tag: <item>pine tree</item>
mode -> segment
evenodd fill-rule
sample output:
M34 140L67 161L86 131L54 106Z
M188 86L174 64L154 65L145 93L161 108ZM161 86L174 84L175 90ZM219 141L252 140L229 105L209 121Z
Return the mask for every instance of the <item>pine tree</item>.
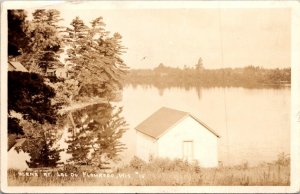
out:
M124 49L121 45L121 37L117 32L112 37L108 37L108 33L103 28L104 24L101 17L96 19L91 22L92 26L91 28L87 27L80 18L76 17L71 24L72 28L68 28L67 31L70 35L66 38L70 43L70 47L67 51L68 55L67 61L71 64L74 76L75 76L79 83L76 99L80 99L80 97L93 96L104 97L112 100L115 96L115 91L119 91L122 87L122 79L128 69L121 57Z
M37 123L34 123L29 125L35 129L40 128L40 130L38 131L27 131L27 139L23 145L22 144L22 149L26 152L28 152L30 156L30 161L26 161L26 162L30 168L51 167L55 167L57 166L60 159L60 154L58 154L62 151L56 143L58 138L57 135L57 128L47 124L41 125Z
M111 161L115 161L119 159L117 155L125 149L126 149L125 144L121 143L120 140L123 135L127 130L127 126L126 122L123 117L121 117L122 108L114 107L110 107L111 111L109 118L106 122L102 123L96 120L94 122L98 122L98 126L93 131L94 137L97 137L93 143L93 147L91 159L93 165L101 168L105 168Z
M35 72L45 75L48 68L52 68L58 66L64 66L59 60L59 56L63 51L61 47L63 43L62 37L60 34L61 27L57 24L61 20L59 11L51 9L48 10L44 9L39 9L33 12L33 19L27 24L26 33L29 40L27 47L30 48L23 54L22 61L29 70Z
M195 64L195 69L198 70L198 71L203 69L204 68L203 65L203 61L201 57L200 57L196 65Z
M64 103L64 93L65 89L61 83L52 83L45 77L47 68L52 67L60 63L58 59L62 42L59 32L60 27L56 24L59 20L59 12L55 10L36 10L33 14L33 20L30 22L25 20L26 16L25 12L21 10L13 10L8 12L9 32L9 46L9 55L14 57L20 55L17 59L26 65L30 72L8 72L8 134L21 134L27 138L26 143L22 149L30 154L31 159L28 163L30 167L52 167L56 166L59 159L60 148L53 146L57 140L58 128L57 122L58 118L57 111ZM24 127L21 123L26 121L33 123L38 127L31 125ZM14 112L22 114L22 119L13 116ZM31 127L35 130L30 132ZM14 47L17 52L13 51Z
M74 100L83 101L91 97L96 97L104 99L103 103L95 104L79 111L75 112L69 114L73 124L70 130L71 134L70 139L66 142L69 144L68 151L73 157L69 160L77 164L88 163L100 167L108 163L108 161L116 159L119 152L120 152L126 147L119 141L126 129L126 123L120 115L122 110L116 108L111 105L110 101L115 100L123 85L123 77L127 71L127 67L121 58L124 48L121 44L121 36L116 32L111 38L108 32L104 28L104 24L101 17L97 18L91 22L91 27L86 26L80 18L76 17L71 24L71 28L67 28L68 36L66 37L69 43L68 56L67 61L72 68L74 76L78 82L78 87L77 92L74 92ZM87 114L87 118L83 121L80 119Z
M63 37L67 45L67 53L68 57L66 59L67 64L70 68L70 75L71 75L70 79L77 80L72 83L74 83L72 92L72 96L70 96L70 100L73 100L78 94L82 86L81 82L82 78L81 76L86 74L88 72L82 72L84 71L82 67L86 64L85 60L87 60L83 57L83 53L84 51L85 53L88 48L86 44L86 38L88 30L88 28L84 23L79 17L77 17L70 23L71 27L70 28L66 28L66 31L67 35Z
M88 157L91 147L91 141L92 137L88 134L90 129L85 123L85 121L81 111L71 114L69 115L71 122L71 126L69 129L69 133L71 134L66 142L68 145L67 153L71 154L73 156L67 161L77 165L86 164L84 165L90 164L90 160Z
M86 107L84 110L80 110L73 113L73 121L75 125L75 129L70 128L69 132L71 134L67 143L69 144L68 148L67 153L71 153L72 157L69 161L75 164L90 164L101 168L113 161L118 159L118 154L125 149L125 145L120 142L121 137L125 133L127 129L127 125L123 117L121 117L122 108L113 107L109 104L97 104Z
M50 102L55 97L55 91L50 86L46 85L43 78L39 74L33 73L14 71L16 72L8 72L8 134L22 134L26 139L26 143L22 147L23 151L28 152L31 158L28 163L29 167L55 167L60 158L59 157L59 152L61 151L58 147L54 147L54 144L57 140L57 132L60 125L56 125L58 118L57 112L58 108ZM21 114L22 118L20 119L13 116L13 112ZM27 125L21 123L28 122Z

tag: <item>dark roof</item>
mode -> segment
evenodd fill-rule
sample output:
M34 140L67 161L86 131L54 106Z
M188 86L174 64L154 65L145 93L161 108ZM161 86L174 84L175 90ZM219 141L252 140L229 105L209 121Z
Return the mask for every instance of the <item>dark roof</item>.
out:
M162 107L141 123L135 128L136 130L141 132L156 139L158 139L163 133L183 119L188 116L192 117L194 119L199 123L209 130L211 132L218 137L220 137L219 135L204 123L192 115L190 113L173 109L164 107Z
M22 146L22 145L26 140L26 138L19 138L21 139L16 139L14 144L11 146L10 146L8 150L10 150L12 148L16 148Z
M9 71L17 71L28 72L28 71L20 62L14 61L10 61L8 62L10 66L8 67Z

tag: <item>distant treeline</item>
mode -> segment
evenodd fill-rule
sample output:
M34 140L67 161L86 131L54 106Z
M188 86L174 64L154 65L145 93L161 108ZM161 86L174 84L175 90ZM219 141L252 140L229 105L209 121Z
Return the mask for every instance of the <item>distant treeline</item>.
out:
M274 87L289 86L291 78L291 69L287 68L279 69L280 68L272 69L267 69L260 67L253 66L249 66L242 68L229 68L215 69L193 68L176 68L165 66L161 63L159 66L153 69L132 69L127 76L126 83L136 85L136 84L143 85L153 85L159 88L172 87L240 87L253 88L270 87Z

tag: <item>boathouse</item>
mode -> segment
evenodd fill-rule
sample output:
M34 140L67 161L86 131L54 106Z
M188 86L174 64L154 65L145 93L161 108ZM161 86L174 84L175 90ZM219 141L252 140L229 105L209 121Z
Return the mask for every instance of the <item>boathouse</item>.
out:
M198 161L198 164L202 167L218 167L218 140L220 137L217 133L203 122L190 113L169 108L162 107L142 122L136 127L136 156L148 162L151 157L169 158L174 159L179 158L191 162Z

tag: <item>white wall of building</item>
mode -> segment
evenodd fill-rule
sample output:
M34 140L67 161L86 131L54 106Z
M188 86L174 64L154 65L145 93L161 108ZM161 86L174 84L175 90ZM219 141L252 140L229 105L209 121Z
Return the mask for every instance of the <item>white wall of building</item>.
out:
M145 161L149 161L151 155L156 158L157 148L156 140L153 138L138 131L136 131L136 156Z
M217 143L218 139L216 136L194 119L192 117L188 116L164 134L158 141L158 157L166 157L174 159L183 157L183 141L193 141L193 159L198 161L201 167L218 167L218 147Z
M28 153L26 153L21 150L20 149L19 153L16 151L14 147L10 149L7 155L8 162L7 165L8 169L12 169L23 170L29 169L28 165L27 165L26 161L30 161L30 157Z
M218 137L217 137L192 117L188 116L181 121L173 127L165 132L155 143L155 139L141 133L137 131L137 156L144 160L148 161L150 153L158 157L174 159L176 158L183 159L183 141L193 141L193 159L198 161L201 167L218 167Z

